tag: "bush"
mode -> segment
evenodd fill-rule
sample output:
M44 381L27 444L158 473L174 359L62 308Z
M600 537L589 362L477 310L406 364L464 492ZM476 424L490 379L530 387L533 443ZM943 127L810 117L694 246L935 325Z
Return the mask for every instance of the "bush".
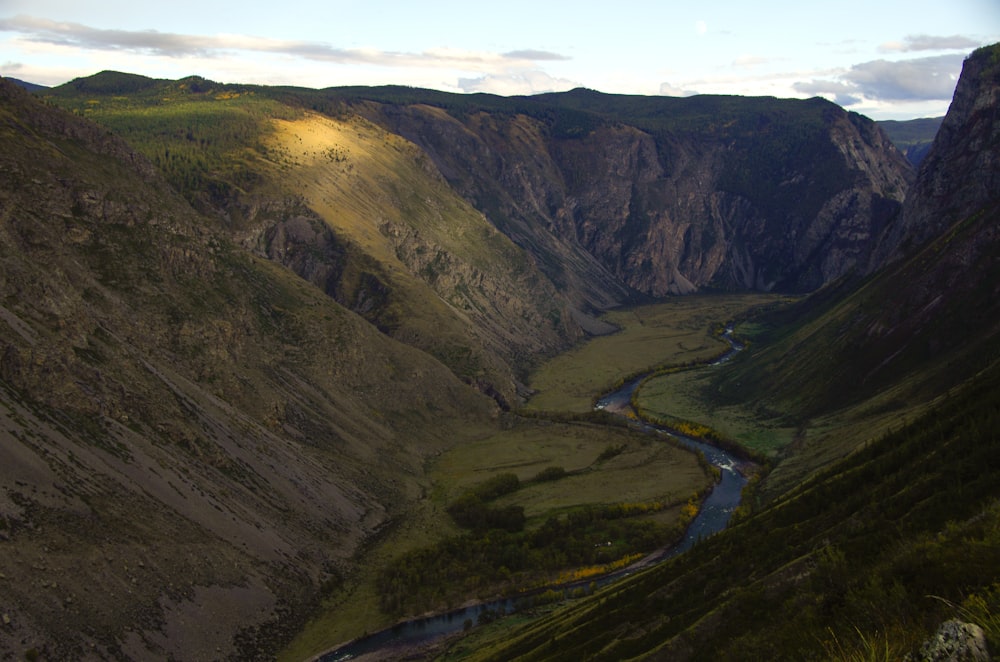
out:
M542 482L558 480L568 475L564 468L555 466L551 466L542 470L532 479L537 482Z

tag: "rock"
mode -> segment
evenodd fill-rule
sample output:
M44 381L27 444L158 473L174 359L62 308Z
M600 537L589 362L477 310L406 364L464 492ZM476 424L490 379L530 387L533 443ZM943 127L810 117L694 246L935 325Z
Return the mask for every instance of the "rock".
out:
M972 623L967 623L956 620L949 620L941 625L936 634L924 643L915 659L920 662L968 662L987 661L991 659L986 644L985 634L981 627ZM913 660L912 656L907 658Z

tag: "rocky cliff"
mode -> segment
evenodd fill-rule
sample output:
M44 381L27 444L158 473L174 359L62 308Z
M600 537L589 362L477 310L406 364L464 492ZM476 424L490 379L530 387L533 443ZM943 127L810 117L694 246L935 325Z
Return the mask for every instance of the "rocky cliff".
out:
M412 143L352 113L325 115L303 108L304 104L275 102L276 91L218 84L195 77L172 82L106 71L53 90L46 98L108 126L148 157L192 204L216 221L217 227L244 247L288 267L387 334L438 357L467 383L475 384L505 406L517 401L517 381L536 360L570 346L587 329L601 329L585 306L571 304L519 247L453 191L424 153Z
M997 154L1000 144L1000 71L993 46L975 52L967 58L948 113L944 118L928 154L921 164L916 181L905 205L904 212L887 230L873 256L876 263L912 254L929 240L939 236L956 221L967 218L994 203L1000 186L1000 165Z
M996 46L974 52L967 60L951 108L898 217L889 225L873 255L875 262L888 261L874 278L855 291L854 286L820 292L793 313L805 321L823 310L823 314L741 364L727 375L724 390L736 398L770 399L801 415L813 415L863 400L873 394L895 388L899 403L921 402L972 376L995 356L996 339L1000 331L1000 237L997 220L1000 213L1000 81Z
M816 98L808 101L698 97L690 99L620 97L580 90L501 103L487 98L452 107L389 99L388 92L350 92L370 99L363 102L343 92L343 103L424 148L453 186L500 229L533 254L551 279L578 299L600 307L622 300L630 290L652 296L686 293L705 288L809 291L852 270L867 270L874 241L899 209L912 174L909 165L873 122Z

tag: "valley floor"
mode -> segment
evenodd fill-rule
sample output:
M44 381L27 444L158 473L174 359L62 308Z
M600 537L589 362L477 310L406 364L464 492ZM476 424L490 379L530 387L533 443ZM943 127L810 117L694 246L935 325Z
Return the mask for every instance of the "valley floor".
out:
M717 336L721 326L762 306L781 304L783 296L755 295L682 297L657 304L612 312L604 318L621 329L613 335L597 337L544 365L532 376L531 385L537 392L521 413L507 416L498 428L470 430L450 448L427 464L422 494L393 525L357 559L357 571L327 601L322 610L282 654L281 660L302 660L406 618L508 593L522 587L562 581L576 573L595 572L588 567L540 568L523 572L513 571L507 582L452 575L453 586L430 590L422 602L407 593L411 611L391 613L385 609L386 596L379 588L387 569L462 537L463 532L448 514L448 505L465 493L497 477L513 474L520 481L518 490L495 499L497 508L523 508L527 531L539 531L552 518L566 520L583 511L627 505L639 513L637 525L656 527L658 531L681 531L715 476L690 452L607 423L607 419L591 415L595 398L637 373L658 367L703 362L728 348ZM610 562L631 552L618 543L607 558ZM423 584L433 583L424 569Z

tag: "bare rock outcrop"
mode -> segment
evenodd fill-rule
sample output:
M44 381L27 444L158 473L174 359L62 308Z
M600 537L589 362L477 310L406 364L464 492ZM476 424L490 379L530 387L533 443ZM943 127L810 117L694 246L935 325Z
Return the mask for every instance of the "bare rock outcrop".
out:
M918 653L907 657L908 662L989 662L992 658L987 647L985 634L982 628L978 625L957 620L950 620L943 623L933 637L923 643Z

